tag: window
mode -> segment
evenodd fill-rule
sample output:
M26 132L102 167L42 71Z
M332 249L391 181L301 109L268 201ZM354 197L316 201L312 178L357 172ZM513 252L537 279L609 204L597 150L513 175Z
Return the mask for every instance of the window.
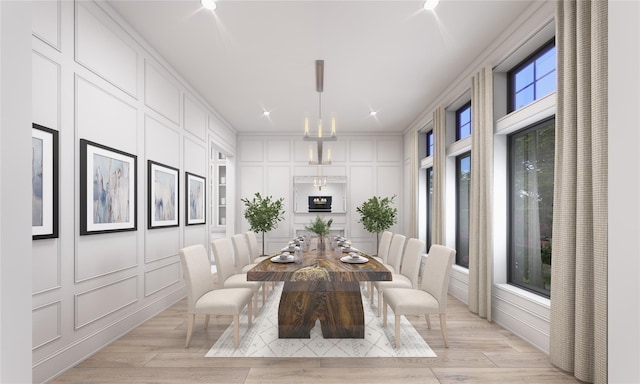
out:
M426 157L432 156L434 152L433 153L434 147L434 139L433 130L432 130L426 133Z
M432 243L431 238L433 222L432 216L433 188L433 167L431 167L426 169L426 250L428 251Z
M509 266L508 281L512 284L548 297L550 297L551 258L554 175L555 119L551 118L511 135L508 140L509 162Z
M456 141L463 139L471 135L471 102L469 102L456 111Z
M555 42L551 41L508 73L509 105L509 112L513 111L533 101L548 95L556 89L556 55Z
M470 204L471 156L470 151L464 154L456 157L456 247L456 264L468 268L469 262L469 226L470 218L469 214L470 210Z

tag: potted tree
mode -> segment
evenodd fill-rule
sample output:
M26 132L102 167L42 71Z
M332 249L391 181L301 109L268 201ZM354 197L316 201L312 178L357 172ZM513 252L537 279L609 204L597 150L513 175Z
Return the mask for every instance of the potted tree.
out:
M397 222L397 208L391 206L396 196L389 197L383 197L385 198L374 196L369 199L356 208L357 213L361 216L358 222L362 223L366 231L372 233L376 233L376 249L378 249L379 233L380 233L388 229Z
M273 200L272 196L268 196L262 197L260 193L256 192L253 199L244 198L240 200L245 204L244 216L249 223L251 232L262 233L262 255L265 255L265 233L270 231L276 228L278 222L284 220L283 197L277 200Z
M318 249L322 252L324 249L324 237L330 234L330 228L334 219L330 219L325 222L323 218L318 215L315 219L310 222L309 224L305 225L305 230L312 232L318 235Z

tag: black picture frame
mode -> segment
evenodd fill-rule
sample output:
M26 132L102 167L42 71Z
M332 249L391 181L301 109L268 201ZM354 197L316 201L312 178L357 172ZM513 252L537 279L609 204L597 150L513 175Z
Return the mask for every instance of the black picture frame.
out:
M148 229L164 228L169 227L177 227L179 223L179 169L150 160L148 160L148 178L147 182L148 188Z
M203 177L189 172L185 172L185 186L186 190L185 197L185 212L186 216L185 225L201 225L206 223L206 179Z
M58 131L33 123L32 128L32 240L58 238L59 208L59 156Z
M84 139L80 139L80 235L87 235L137 230L137 156Z

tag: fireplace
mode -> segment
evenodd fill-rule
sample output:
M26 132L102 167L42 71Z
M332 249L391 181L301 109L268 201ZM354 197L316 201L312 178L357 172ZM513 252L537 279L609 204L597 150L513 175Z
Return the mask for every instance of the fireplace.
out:
M332 196L308 196L308 212L331 212Z

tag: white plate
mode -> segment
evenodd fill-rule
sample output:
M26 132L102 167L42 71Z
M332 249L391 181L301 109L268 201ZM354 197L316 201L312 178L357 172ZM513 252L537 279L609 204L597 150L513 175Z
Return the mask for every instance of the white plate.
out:
M357 252L360 250L354 247L346 247L342 249L342 252L347 253L353 252Z
M293 247L285 247L281 249L281 251L286 252L294 252L295 250L295 246L291 246Z
M270 259L272 262L279 263L289 263L294 261L294 255L289 255L285 258L280 257L280 255L276 256L275 256Z
M359 256L356 258L352 257L349 255L347 256L345 256L340 259L342 262L349 263L356 263L354 264L364 263L368 262L368 258L360 256Z

